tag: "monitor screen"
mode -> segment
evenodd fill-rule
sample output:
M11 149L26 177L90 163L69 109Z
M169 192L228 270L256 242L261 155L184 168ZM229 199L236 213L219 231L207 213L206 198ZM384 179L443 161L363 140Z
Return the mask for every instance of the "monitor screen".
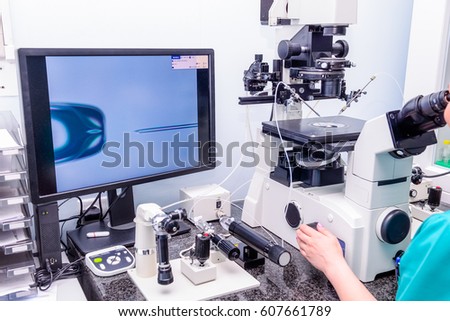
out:
M213 168L214 164L214 71L213 49L30 49L19 49L19 56L30 181L31 201L36 204L128 186Z
M132 245L134 241L133 220L135 216L132 189L134 185L215 168L214 53L212 49L60 49L24 48L18 50L26 138L30 194L31 200L37 207L68 198L107 191L109 207L102 212L100 221L83 225L67 233L68 239L82 254L115 245ZM94 242L87 237L90 231L110 231L109 236ZM57 225L54 232L60 234Z

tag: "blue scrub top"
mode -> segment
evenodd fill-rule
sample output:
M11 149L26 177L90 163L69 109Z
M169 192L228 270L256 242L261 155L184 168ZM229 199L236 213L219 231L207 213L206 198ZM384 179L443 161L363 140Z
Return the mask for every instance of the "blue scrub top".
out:
M395 300L431 301L445 301L450 300L450 211L438 214L433 214L422 223L405 252L400 261L398 288Z

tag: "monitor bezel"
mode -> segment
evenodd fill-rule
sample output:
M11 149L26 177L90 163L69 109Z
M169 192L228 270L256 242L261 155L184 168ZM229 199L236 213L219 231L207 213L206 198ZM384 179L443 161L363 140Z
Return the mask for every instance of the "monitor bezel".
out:
M133 186L169 178L210 170L215 168L216 159L215 150L215 79L214 50L202 48L172 49L166 48L162 49L154 48L28 48L20 48L18 51L19 71L21 83L21 93L26 141L26 148L30 195L31 202L35 204L42 204L67 199L73 197L80 196ZM36 110L33 103L34 99L39 99L40 95L48 95L48 93L33 92L32 84L30 84L29 74L31 66L28 61L34 57L51 56L130 56L187 55L208 55L209 82L208 105L201 110L206 113L207 127L206 140L201 141L202 147L200 151L200 166L187 168L158 174L129 179L61 192L43 194L40 189L43 167L38 165L38 158L44 156L39 153L36 142L42 134L38 132L49 128L40 128L38 113L43 111Z

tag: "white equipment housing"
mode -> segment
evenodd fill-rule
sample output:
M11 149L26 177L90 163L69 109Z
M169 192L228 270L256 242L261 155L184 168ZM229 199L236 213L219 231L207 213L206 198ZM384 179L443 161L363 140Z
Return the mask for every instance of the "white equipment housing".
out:
M203 221L213 221L218 219L223 216L230 216L231 211L230 192L227 190L216 184L188 187L180 189L180 200L185 200L183 205L186 209L188 215L188 219L195 224L195 218L201 217Z
M402 241L390 239L389 230L392 230L392 220L399 218L411 222L408 204L412 158L396 159L388 154L395 149L391 139L386 116L382 116L366 122L352 152L348 152L349 162L345 183L318 187L285 186L273 180L269 177L273 167L261 161L256 170L248 194L245 200L242 220L251 226L263 226L297 248L296 233L297 226L291 226L286 217L288 205L296 207L301 218L299 223L307 223L319 222L337 236L344 245L345 258L353 271L361 281L366 282L374 280L377 274L394 270L394 259L398 251L405 250L410 241L410 231L402 236ZM267 159L264 155L272 155L271 159L275 161L281 144L271 146L267 142L259 148L260 159ZM274 141L278 138L269 137ZM264 133L260 138L264 140Z
M269 25L273 26L278 25L280 19L291 19L291 24L300 25L320 25L324 26L331 25L342 25L355 24L357 20L357 0L275 0L269 10Z

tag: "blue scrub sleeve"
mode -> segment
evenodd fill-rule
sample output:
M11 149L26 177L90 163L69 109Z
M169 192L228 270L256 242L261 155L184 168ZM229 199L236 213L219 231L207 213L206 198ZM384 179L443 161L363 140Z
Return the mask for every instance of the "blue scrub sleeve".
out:
M445 301L450 300L450 211L439 214L433 214L422 223L405 252L400 261L398 289L396 296L396 300L428 301Z

